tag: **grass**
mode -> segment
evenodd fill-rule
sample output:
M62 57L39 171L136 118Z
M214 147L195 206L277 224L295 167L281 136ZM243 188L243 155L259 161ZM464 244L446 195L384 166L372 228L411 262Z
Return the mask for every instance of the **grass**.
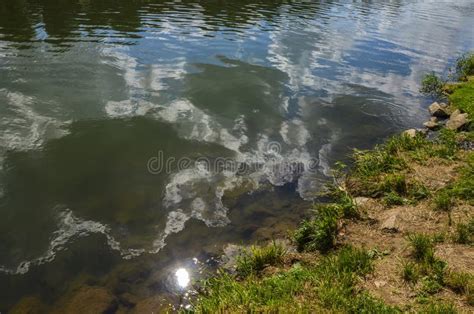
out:
M474 206L474 154L469 154L466 160L466 165L461 171L461 176L453 185L451 189L453 195L461 199L469 201Z
M468 273L456 272L451 270L447 271L447 263L435 257L434 252L434 242L429 236L422 234L411 235L409 239L412 249L415 262L407 262L403 267L402 274L402 278L407 282L414 284L421 279L421 284L417 295L422 298L426 298L441 291L443 287L448 288L458 294L464 295L468 304L474 305L474 276Z
M336 199L336 203L335 203L333 208L339 212L342 216L342 217L352 219L359 219L360 217L360 213L356 204L354 200L350 195L345 192L340 192Z
M390 193L386 193L383 199L383 201L386 206L403 205L405 202L403 198L395 192L388 192Z
M332 205L321 205L316 208L315 218L303 221L293 234L293 239L297 246L298 251L317 251L326 252L333 248L335 243L337 232L337 223L340 216L339 207Z
M466 294L470 292L474 287L474 276L470 274L466 273L456 272L449 272L446 276L445 280L446 286L450 288L453 291L459 294Z
M457 224L456 229L456 231L454 237L454 242L460 244L474 244L474 218L472 218L470 222L466 224L462 223Z
M430 303L426 308L421 311L421 313L426 314L456 314L458 313L454 305L450 303Z
M429 74L426 74L422 80L422 87L420 88L420 92L424 94L430 95L436 97L442 95L443 89L445 82L440 78L433 72Z
M464 295L468 304L474 307L474 276L471 274L459 272L450 272L446 275L445 282L446 286L456 293L459 294Z
M408 151L413 151L431 144L419 134L414 139L404 134L389 138L385 144L377 145L372 151L367 151L355 150L354 155L354 161L355 165L354 174L360 177L373 177L385 173L392 173L396 170L402 170L406 165L406 161L400 153Z
M456 87L453 92L449 95L449 99L453 106L469 114L470 118L474 117L474 79L472 76L467 82L456 85Z
M449 211L454 205L454 201L449 191L450 190L440 190L434 197L433 201L435 210L442 211Z
M353 157L354 159L354 168L349 179L350 192L356 195L374 197L387 197L387 204L393 204L400 203L400 198L408 199L412 204L430 195L428 189L418 182L407 180L405 173L408 172L412 163L423 163L430 158L437 157L450 160L455 158L458 149L456 139L456 133L448 130L442 130L437 141L430 141L426 139L421 135L418 135L413 138L403 134L388 139L385 144L376 146L373 150L367 151L355 150ZM395 193L400 197L396 197Z
M328 184L326 188L322 195L328 197L333 200L333 203L324 206L330 206L335 211L339 213L341 217L349 219L360 219L361 217L358 207L353 198L342 186L334 184ZM337 178L336 181L340 179L341 178Z
M467 53L458 58L456 64L456 69L457 79L460 80L466 80L470 75L474 75L474 53L470 52L472 53Z
M446 159L453 159L458 149L456 138L456 132L452 130L446 129L441 129L438 139L437 144L432 147L434 148L431 153L434 157L435 156Z
M439 282L439 281L434 278L430 276L426 276L428 277L424 277L422 281L422 285L418 295L421 297L425 297L436 294L437 293L441 291L443 287Z
M412 256L418 261L431 260L434 256L434 244L430 236L425 234L410 234L408 239L412 248Z
M239 275L243 277L258 273L268 266L274 266L281 265L284 256L287 250L280 244L274 241L272 243L266 246L262 247L256 246L252 246L247 250L242 253L237 259L236 270Z
M356 287L359 278L364 276L373 270L372 261L367 251L350 247L344 247L338 252L324 257L314 266L308 266L296 264L290 270L273 275L269 277L261 278L250 276L241 281L236 280L233 276L221 272L218 276L205 281L200 295L193 310L200 313L245 312L253 313L284 312L294 312L325 311L355 313L361 312L370 313L394 313L398 312L396 308L388 306L367 294L360 291Z
M411 182L408 189L409 193L409 197L411 198L412 202L413 203L417 203L415 202L426 198L430 196L430 192L427 187L426 187L422 184L418 182Z
M407 262L403 265L402 272L402 276L403 280L409 283L413 284L417 283L420 276L420 273L417 264L412 262Z
M289 270L289 271L259 280L255 277L251 276L243 281L238 281L232 276L226 273L221 273L203 283L200 296L197 301L194 307L194 311L200 313L263 312L278 312L284 309L296 311L315 306L311 298L308 303L298 304L294 298L305 293L305 282L313 282L314 275L311 270L301 267L296 266Z
M449 185L440 191L434 196L433 201L434 205L434 209L442 211L447 211L451 210L455 203L455 199L465 200L472 205L474 205L474 154L470 153L465 159L466 165L461 169L459 171L461 175L453 184Z
M382 191L390 193L396 193L400 195L406 195L407 193L407 185L406 178L404 174L387 174L383 179L380 185L379 189Z

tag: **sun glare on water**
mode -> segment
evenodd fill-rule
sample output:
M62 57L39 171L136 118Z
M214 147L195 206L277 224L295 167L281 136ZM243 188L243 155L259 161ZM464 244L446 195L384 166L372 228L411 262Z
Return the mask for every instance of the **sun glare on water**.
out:
M183 268L179 268L176 272L175 274L177 281L178 285L180 288L184 288L187 287L190 281L190 277L188 272L187 270Z

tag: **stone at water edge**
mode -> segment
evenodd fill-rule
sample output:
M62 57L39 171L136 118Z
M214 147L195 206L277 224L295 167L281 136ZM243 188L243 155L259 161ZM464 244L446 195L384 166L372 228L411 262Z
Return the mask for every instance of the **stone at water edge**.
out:
M459 130L467 126L470 122L469 118L467 113L462 113L458 110L455 110L446 124L446 128L452 130Z
M439 128L440 127L439 123L438 123L434 121L430 120L431 121L428 121L423 124L427 129L431 130L435 130Z
M445 104L440 104L437 102L433 102L429 107L429 111L431 115L436 117L445 118L449 117L450 114L449 113L448 106Z
M409 129L405 131L404 130L403 134L411 138L415 138L418 132L416 129Z

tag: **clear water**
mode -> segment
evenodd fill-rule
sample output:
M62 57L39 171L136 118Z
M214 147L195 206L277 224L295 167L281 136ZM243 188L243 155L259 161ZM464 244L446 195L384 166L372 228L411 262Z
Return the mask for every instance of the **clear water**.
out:
M365 148L402 129L420 126L425 118L427 101L418 95L420 77L428 71L446 72L456 56L474 47L474 4L471 0L445 1L159 1L1 0L0 13L0 312L6 311L25 296L38 296L46 305L54 305L72 287L83 284L104 286L118 297L128 292L138 300L154 295L178 295L183 291L175 281L176 269L186 268L192 280L199 276L199 266L228 242L238 243L280 236L300 219L330 173L331 162L345 158L353 147ZM216 161L223 159L231 163L224 167ZM130 304L123 303L119 308L127 310Z

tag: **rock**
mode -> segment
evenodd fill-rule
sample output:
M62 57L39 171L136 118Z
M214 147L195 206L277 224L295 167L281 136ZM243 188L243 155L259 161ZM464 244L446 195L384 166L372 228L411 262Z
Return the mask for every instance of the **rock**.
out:
M171 308L168 301L166 299L158 297L150 297L145 299L138 302L134 308L132 312L133 313L167 313L169 312Z
M404 130L403 134L411 138L415 138L418 132L416 129L409 129L405 131Z
M450 118L454 118L461 114L462 114L460 110L458 109L457 109L453 112L452 113Z
M379 281L374 281L374 285L378 288L385 286L387 283L386 281L381 280Z
M399 231L399 228L397 224L397 214L393 214L383 222L381 226L381 230L386 232L395 233Z
M242 254L245 250L245 248L246 247L233 244L229 244L224 247L223 252L224 250L224 254L222 257L222 263L221 267L224 269L232 271L235 270L235 267L238 256Z
M423 124L427 129L431 130L435 130L439 128L440 127L439 123L435 122L430 120L431 121L428 121Z
M468 114L466 113L462 113L458 110L456 110L452 115L446 124L446 128L452 130L458 130L462 129L467 126L470 122L468 118Z
M58 305L58 313L75 313L79 314L86 313L113 313L117 309L118 305L116 298L105 288L89 286L84 286L72 294L72 296L67 298L64 303Z
M258 228L254 234L253 233L254 237L260 241L267 241L278 238L283 238L288 234L288 230L292 230L295 225L285 219L277 219L273 217L264 220L263 225L267 227L262 227Z
M355 197L353 200L356 205L357 206L361 207L367 204L371 199L366 197Z
M119 299L120 303L130 308L131 307L135 306L138 302L139 301L138 297L128 292L126 292L119 296Z
M272 266L268 266L264 268L262 272L262 276L267 277L273 276L274 275L281 271L279 268Z
M431 115L437 117L441 118L445 118L449 117L450 114L449 113L448 106L445 104L440 104L437 102L433 102L429 107L429 111Z
M46 311L45 306L41 301L39 298L32 296L26 296L28 297L24 297L11 309L9 313L28 314L45 313Z

